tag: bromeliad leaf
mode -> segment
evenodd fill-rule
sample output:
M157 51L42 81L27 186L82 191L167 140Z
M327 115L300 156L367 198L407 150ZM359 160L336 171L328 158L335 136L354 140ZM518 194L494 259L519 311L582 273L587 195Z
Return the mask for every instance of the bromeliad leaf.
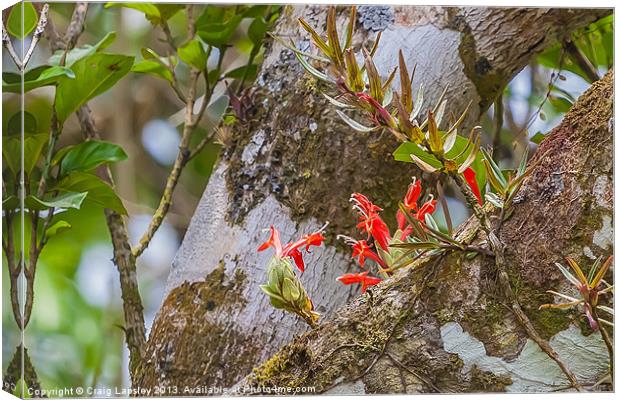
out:
M357 131L366 133L374 131L378 128L373 127L369 127L365 126L354 120L341 111L336 109L336 113L340 116L343 121L347 123L350 127Z
M115 54L95 53L76 62L72 68L75 74L75 79L70 79L63 77L59 81L55 99L57 115L60 121L65 121L71 113L75 111L86 102L92 98L108 90L126 74L127 74L133 65L134 57Z
M63 192L88 192L86 201L115 211L122 214L128 214L120 199L109 185L95 175L79 171L74 171L65 177L56 185L51 189Z
M75 76L72 70L65 67L43 65L32 69L24 74L24 92L28 92L37 88L56 84L61 79L73 79ZM20 74L8 72L4 72L2 75L3 92L21 93L21 78Z
M89 171L105 163L111 163L125 160L127 156L123 149L119 146L115 144L103 141L92 141L84 142L69 149L60 162L62 177L73 171Z

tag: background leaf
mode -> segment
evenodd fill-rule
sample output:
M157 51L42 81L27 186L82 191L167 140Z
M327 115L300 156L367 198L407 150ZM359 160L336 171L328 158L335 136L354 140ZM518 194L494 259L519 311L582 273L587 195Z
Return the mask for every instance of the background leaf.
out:
M127 156L123 149L119 146L115 144L103 141L97 141L93 140L84 142L71 148L63 157L61 163L61 170L64 175L74 171L89 171L105 163L110 163L125 160Z
M103 50L113 43L116 37L116 32L109 32L97 43L94 45L86 45L72 49L67 55L65 62L65 67L71 67L76 62L83 58L95 53ZM50 65L59 65L64 51L58 51L47 60Z
M55 84L61 79L73 79L75 76L72 70L65 67L43 65L32 69L24 74L24 93L43 86L47 86ZM3 92L21 93L21 78L19 74L9 72L5 72L2 74L3 84Z
M122 214L128 214L120 199L109 185L95 175L83 172L74 171L59 182L53 189L65 192L88 192L86 199L87 202L91 202L98 205L118 212Z
M178 49L178 55L181 60L190 65L202 71L206 68L207 60L207 55L202 45L198 39L192 39L183 46Z
M64 78L60 79L56 93L56 110L60 121L65 121L69 115L90 99L99 95L109 89L129 71L133 63L134 57L122 55L101 53L95 53L76 62L72 68L75 74L75 79L70 79Z
M64 208L62 209L70 208L79 209L82 203L87 196L87 192L76 193L74 192L68 192L51 199L45 200L40 199L33 195L30 195L25 198L25 204L27 208L37 210L43 210L53 208Z

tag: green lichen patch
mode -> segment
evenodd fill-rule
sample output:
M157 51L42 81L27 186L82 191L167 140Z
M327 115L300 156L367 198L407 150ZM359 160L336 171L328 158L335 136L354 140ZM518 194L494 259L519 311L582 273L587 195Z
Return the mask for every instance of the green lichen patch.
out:
M470 370L471 390L473 392L482 392L486 393L491 392L505 392L507 386L513 383L509 375L497 375L487 371L483 371L474 365Z

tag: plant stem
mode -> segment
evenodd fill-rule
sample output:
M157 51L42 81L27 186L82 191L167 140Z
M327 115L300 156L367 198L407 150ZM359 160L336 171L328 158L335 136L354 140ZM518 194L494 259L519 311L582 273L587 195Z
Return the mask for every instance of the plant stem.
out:
M613 342L609 334L606 329L600 321L598 315L596 307L591 307L591 314L593 318L597 323L602 338L605 343L609 355L610 377L613 386L614 376L614 353Z

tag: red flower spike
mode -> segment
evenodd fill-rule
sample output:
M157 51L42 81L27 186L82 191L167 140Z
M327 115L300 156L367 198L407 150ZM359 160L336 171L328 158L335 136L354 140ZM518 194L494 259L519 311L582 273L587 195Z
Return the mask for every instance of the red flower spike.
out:
M383 280L379 278L367 276L369 271L358 273L352 273L346 274L337 278L341 282L346 285L357 283L362 283L362 293L364 293L367 287L375 285Z
M351 196L351 200L354 204L354 209L356 209L360 215L360 221L357 226L357 228L367 233L369 237L372 236L380 247L387 251L391 236L389 232L389 229L384 221L380 217L377 212L383 210L374 204L365 196L359 193L353 193Z
M353 250L352 258L358 257L358 261L361 267L364 267L365 262L366 258L371 259L381 266L383 269L387 268L385 262L373 251L371 249L366 240L360 240L355 242L352 246Z
M483 203L478 185L476 178L476 174L474 170L470 167L468 167L463 173L463 175L468 185L477 199L480 206L484 205L483 204Z

